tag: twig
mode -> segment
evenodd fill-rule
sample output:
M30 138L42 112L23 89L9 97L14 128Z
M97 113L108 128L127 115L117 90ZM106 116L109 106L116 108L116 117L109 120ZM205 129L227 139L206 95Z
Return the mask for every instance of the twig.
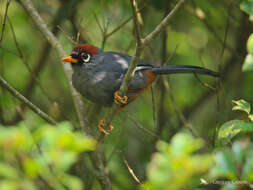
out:
M64 1L62 2L60 7L57 11L51 23L51 24L53 27L52 32L55 36L57 35L59 31L57 27L57 25L60 25L62 21L66 20L68 15L68 9L67 8L71 7L73 13L75 12L75 8L79 2L80 1L73 0L75 1L68 1L66 4ZM51 48L50 43L46 41L42 46L42 50L40 55L36 62L38 63L33 68L32 74L33 72L35 76L39 76L40 72L46 64L49 54ZM30 79L27 84L24 91L25 92L24 95L29 98L31 95L33 91L35 82L32 77Z
M20 101L25 103L25 105L26 105L33 111L38 114L38 115L49 123L55 125L56 125L56 121L44 112L39 108L32 103L16 90L12 87L0 76L0 85L7 90L15 97L19 99Z
M136 126L137 127L144 131L151 136L157 139L159 139L159 136L157 135L153 132L149 130L136 121L130 114L127 114L127 116L131 121L132 119L132 121Z
M0 45L1 45L4 35L5 28L7 16L8 10L11 0L7 0L6 5L6 7L3 20L2 29L1 35L0 38Z
M122 28L130 21L133 19L133 16L131 16L127 19L117 26L111 31L107 33L108 27L108 25L104 25L104 27L102 27L96 15L97 14L94 14L95 16L96 21L99 27L103 37L102 42L101 49L104 49L105 44L107 39ZM142 8L137 10L137 13L140 14L140 13L145 7L144 5ZM142 17L140 16L139 16L140 18Z
M125 75L118 94L121 96L124 96L127 90L130 83L136 67L138 63L139 59L140 56L145 46L146 46L166 27L171 19L179 9L185 1L186 0L180 0L177 4L172 10L152 32L143 39L141 38L140 29L140 28L137 17L137 13L136 0L130 0L132 9L133 11L133 16L136 33L136 38L137 42L134 55L132 59L127 72ZM104 128L107 129L112 121L120 105L113 103L112 107L109 111L104 121ZM101 134L98 139L100 143L102 141L105 135L106 134Z
M154 95L155 91L152 85L151 86L151 90L152 104L153 115L154 127L156 130L158 127L158 116L157 118L158 114L158 111L156 106L157 106L155 95L155 93Z
M39 30L40 30L49 43L55 48L57 52L60 57L63 57L68 56L67 55L62 46L56 38L48 28L44 21L42 19L37 11L34 7L31 0L20 0L20 1L26 10L30 15L30 16ZM77 113L81 128L89 135L91 135L91 132L89 127L87 124L87 120L85 116L84 118L83 103L81 97L76 91L73 86L71 82L72 74L72 69L70 65L62 63L63 68L71 91ZM90 158L94 167L96 171L95 173L98 180L103 190L112 190L112 186L110 180L103 164L101 160L101 156L98 151L94 151L89 153Z
M121 153L123 161L127 168L129 172L135 181L139 184L141 184L140 180L138 178L135 174L133 170L129 165L125 157L121 151Z
M155 37L157 37L160 32L167 26L169 22L179 9L183 4L186 1L184 0L179 0L175 7L170 11L170 12L156 28L149 34L148 34L142 42L144 45L148 45Z
M57 52L60 57L63 57L68 56L59 42L52 33L53 32L49 31L46 24L42 19L39 14L35 9L31 1L32 0L20 0L22 4L27 11L38 28L51 45L55 48ZM86 126L83 114L83 103L81 97L77 91L74 88L71 82L72 74L73 72L71 66L68 64L62 63L63 68L66 76L68 80L68 84L71 91L72 96L74 100L74 103L81 126L82 128L86 128L88 126Z
M176 112L179 118L182 122L186 128L188 128L194 137L197 137L198 136L194 131L191 124L188 122L183 114L179 109L171 92L171 90L168 82L164 80L163 79L164 85L169 95L173 105L174 109Z
M105 35L105 38L107 38L111 36L113 34L119 30L124 26L130 21L131 21L133 17L132 16L130 17L124 21L116 27L111 31Z
M138 27L139 29L137 18L136 7L134 7L135 1L136 0L130 0L133 11L135 27L137 28L136 30L136 34L137 42L134 55L132 58L130 65L127 72L124 77L123 81L118 93L120 96L124 96L130 83L135 69L138 63L139 59L140 56L143 49L143 47L141 43L141 39ZM115 103L113 103L112 107L109 111L106 118L105 119L104 123L105 127L105 129L107 129L112 121L120 105ZM102 141L105 135L101 133L100 137L98 138L99 142Z
M201 80L197 74L195 72L194 74L195 78L202 84L200 85L204 85L203 86L208 88L214 91L216 91L216 88L202 81Z
M235 54L240 57L241 55L232 47L228 44L224 44L222 39L212 26L209 24L206 18L202 17L194 11L196 8L197 7L194 1L191 1L194 7L194 10L188 9L185 10L187 11L201 21L206 27L209 31L217 40L220 44L225 45L223 46L231 52Z
M77 43L78 42L74 40L73 37L71 37L64 31L60 25L57 25L57 27L64 35L72 44L76 45Z
M21 57L15 52L4 47L3 48L0 44L0 48L5 51L21 59Z
M24 64L31 75L33 79L38 85L42 92L47 98L49 101L53 102L53 101L49 96L46 91L42 86L37 77L33 72L31 68L25 59L24 55L21 49L16 36L14 28L11 21L8 16L8 20L11 30L12 34L16 47L18 51L19 56Z

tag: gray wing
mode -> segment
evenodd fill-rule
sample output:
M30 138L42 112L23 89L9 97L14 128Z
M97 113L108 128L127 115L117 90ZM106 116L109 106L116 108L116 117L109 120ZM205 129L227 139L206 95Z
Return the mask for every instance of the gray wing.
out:
M113 89L117 90L119 89L123 79L125 73L126 73L132 58L131 56L124 54L116 52L102 52L98 57L98 61L101 66L100 70L101 69L102 69L109 74L111 78L109 79L114 79L114 85ZM130 84L129 89L142 89L146 84L146 77L144 72L142 71L149 69L153 68L152 67L151 65L145 63L144 61L140 60L138 65L136 69L135 75ZM107 85L111 85L113 84L109 84Z

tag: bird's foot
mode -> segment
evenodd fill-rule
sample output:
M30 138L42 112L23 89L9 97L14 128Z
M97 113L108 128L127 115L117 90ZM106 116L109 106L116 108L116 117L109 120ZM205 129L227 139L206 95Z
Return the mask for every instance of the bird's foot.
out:
M111 125L109 125L109 129L107 130L103 127L105 127L104 124L104 119L103 119L99 121L99 126L98 127L100 132L106 135L110 133L109 132L113 130L114 127Z
M127 96L125 96L121 97L118 93L118 92L117 90L114 94L114 99L115 103L119 104L123 104L123 105L127 104L127 100L128 100Z

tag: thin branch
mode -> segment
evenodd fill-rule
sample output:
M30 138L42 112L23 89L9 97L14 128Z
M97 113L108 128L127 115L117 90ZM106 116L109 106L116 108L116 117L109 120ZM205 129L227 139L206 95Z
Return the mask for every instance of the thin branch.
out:
M140 21L138 14L138 6L136 0L130 0L131 2L131 7L133 11L133 17L135 32L135 34L137 42L137 48L142 46L141 37L141 26L142 22L141 24Z
M171 92L171 91L168 81L166 81L162 79L164 84L165 88L167 91L169 95L173 106L179 118L186 128L188 128L194 137L197 137L198 136L194 131L191 124L189 123L183 114L178 107L174 98Z
M32 0L20 0L22 4L27 11L38 28L51 45L55 48L57 52L60 57L63 57L68 56L59 42L55 37L52 32L48 29L46 24L42 19L38 12L35 9L31 1ZM72 74L73 72L71 67L70 64L68 64L62 63L62 66L66 75L69 87L71 91L72 96L74 100L74 103L80 123L80 124L82 128L87 128L83 115L83 103L81 97L77 91L74 88L71 82Z
M102 27L96 15L97 14L94 14L95 16L96 21L101 31L103 37L102 42L101 49L103 50L107 39L122 28L130 21L133 19L133 15L131 16L120 24L114 28L111 32L107 32L108 28L108 25L105 24L104 27ZM140 13L145 7L144 5L141 9L137 9L138 18L141 18ZM137 20L141 20L141 21L143 20L139 19ZM142 22L141 24L143 24Z
M130 21L131 21L133 17L132 16L130 17L124 21L116 27L111 31L105 35L106 38L110 37L110 36L119 30L123 27Z
M157 37L160 32L167 26L169 22L179 9L183 4L186 1L184 0L179 0L175 7L170 11L170 12L162 21L150 34L148 34L142 42L144 45L148 45L155 37Z
M186 0L180 0L177 4L172 10L162 21L155 29L154 31L149 34L146 38L142 39L141 40L140 28L139 23L137 19L137 12L138 10L136 6L136 0L130 0L131 5L133 13L133 17L135 26L137 43L135 49L135 51L130 64L127 72L125 75L122 83L118 93L121 97L125 95L127 90L130 83L136 67L139 61L140 56L145 46L146 46L167 26L169 22L182 5L185 1ZM112 122L113 118L117 112L118 109L120 105L113 103L112 107L109 111L104 121L104 129L108 129L111 122ZM106 134L101 134L98 138L99 142L101 142Z
M20 0L20 1L34 22L37 27L42 33L47 40L57 52L60 57L63 57L68 56L67 55L62 46L53 34L48 28L46 24L42 19L37 11L34 7L31 0ZM71 91L75 106L77 112L81 127L88 135L92 135L90 133L90 129L88 125L86 125L88 121L87 120L85 116L84 118L83 103L81 97L76 91L73 86L71 81L72 75L73 72L71 67L70 64L68 64L62 63L63 68ZM98 151L94 151L89 153L89 156L96 171L95 173L98 180L103 190L112 190L112 186L109 178L102 161L101 156Z
M191 9L186 9L186 11L190 13L190 14L194 16L202 22L213 36L217 39L218 42L228 50L233 53L240 57L242 56L232 47L229 44L225 43L224 45L224 40L222 40L222 39L212 26L208 23L208 19L207 19L203 16L202 16L195 11ZM195 10L197 7L194 1L191 1L194 7Z
M201 84L202 85L207 88L212 89L210 90L216 91L216 88L210 85L209 84L202 81L201 80L197 74L195 72L194 75L195 77Z
M18 51L19 56L24 64L31 75L33 80L37 83L42 92L47 98L49 101L53 102L53 101L49 96L45 89L42 86L34 72L33 72L31 68L27 62L23 53L17 39L14 28L11 21L8 16L8 20L12 34L16 47Z
M125 157L121 151L121 153L123 161L127 168L129 172L135 181L139 184L141 184L140 180L138 178L135 174L133 170L129 165Z
M64 35L73 45L76 45L77 44L77 40L76 42L73 37L69 36L60 25L57 25L57 27Z
M5 81L0 75L0 85L7 90L15 97L25 104L26 105L33 111L38 114L38 115L49 123L55 125L56 123L56 122L53 118L48 115L35 105L27 99L21 94L7 83L7 81Z
M99 27L101 33L105 32L104 31L103 27L102 27L98 18L96 14L97 13L93 13L95 19L97 24Z
M132 121L135 125L137 127L145 132L151 136L157 139L159 139L159 136L155 134L155 133L150 130L149 131L146 127L142 126L139 122L138 124L138 120L137 122L130 114L125 115L131 120L132 120Z
M151 90L152 104L153 115L154 127L156 130L158 127L158 113L156 100L155 91L152 85L151 86Z
M123 81L119 90L119 96L124 96L127 90L130 83L136 67L138 63L139 59L140 56L144 47L142 46L141 41L141 40L137 40L137 42L134 55L132 58L130 65L127 72L124 77ZM106 118L105 119L104 124L104 128L107 129L112 121L120 106L119 104L113 103L112 107L109 111ZM138 24L137 17L136 8L134 8L134 3L135 5L136 0L130 0L131 4L133 10L135 27L139 28ZM102 141L105 135L106 134L101 134L98 139L100 143ZM136 30L136 38L139 39L141 35L137 32L139 32L139 30Z
M3 20L2 29L2 30L0 38L0 45L1 45L4 35L4 34L6 23L8 10L11 0L7 0L6 5L6 7Z
M0 48L5 51L21 59L22 59L17 53L4 47L3 48L0 44Z

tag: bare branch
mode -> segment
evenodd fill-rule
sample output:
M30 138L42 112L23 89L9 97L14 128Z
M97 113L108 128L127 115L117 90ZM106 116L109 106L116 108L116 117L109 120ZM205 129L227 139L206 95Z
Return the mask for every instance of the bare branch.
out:
M22 4L30 15L32 19L38 28L51 45L55 48L57 52L60 57L63 57L68 56L59 42L55 37L52 32L48 29L46 24L42 19L39 14L35 9L31 1L32 0L20 0ZM83 103L81 97L77 91L74 88L71 82L72 74L72 69L70 65L70 64L61 63L64 70L66 76L68 80L68 84L70 88L72 96L74 100L74 104L77 112L81 127L84 128L88 128L85 124L83 108Z
M49 96L45 89L42 86L37 77L34 73L31 68L27 62L23 53L17 39L14 28L11 21L8 16L8 20L12 34L16 47L18 51L19 56L24 64L31 75L33 80L37 83L42 92L47 98L49 100L52 102L52 100Z
M8 10L11 0L7 0L6 7L3 20L2 29L1 35L0 38L0 45L2 41L3 40L5 28L7 16Z
M135 125L135 126L139 128L151 136L157 139L159 139L159 136L150 130L143 126L139 123L137 123L139 122L135 120L134 117L133 117L129 114L127 114L127 116L131 121L132 119L132 121Z
M216 88L202 81L201 80L197 74L195 72L194 75L196 78L201 84L202 85L205 87L206 87L214 91L216 91Z
M64 35L72 44L76 45L77 44L77 40L76 42L73 37L69 36L60 25L57 25L57 27Z
M155 31L153 31L144 38L142 42L144 45L148 45L154 38L158 36L158 35L168 24L171 19L176 13L183 4L186 1L184 0L179 0L175 7L170 11L170 12L162 21L154 30Z
M152 102L153 118L154 124L154 128L157 129L158 127L158 115L157 102L155 96L156 98L155 93L155 87L154 89L152 84L151 86L151 90Z
M7 90L15 97L27 105L31 110L38 114L38 115L49 123L55 125L56 123L56 121L44 112L39 108L32 103L16 90L7 83L7 81L5 81L0 75L0 85Z
M127 168L129 172L135 181L139 184L141 184L140 180L138 178L135 174L133 170L129 165L125 157L121 151L121 153L123 161Z
M194 131L191 124L187 121L185 117L178 107L172 94L171 91L170 87L168 82L162 79L165 87L169 95L173 105L174 109L176 112L179 118L186 128L188 128L194 137L197 137L198 136Z
M42 19L39 14L35 9L33 5L31 0L20 0L20 1L26 10L30 15L32 19L37 27L42 33L47 40L57 52L60 57L64 57L67 55L64 50L62 46L53 34L48 28L44 21ZM75 106L82 129L85 130L86 133L90 135L90 130L88 125L86 125L87 123L86 117L83 116L84 113L83 108L83 103L81 98L72 85L71 80L72 76L72 72L73 72L71 67L70 64L66 64L62 63L63 68L67 77L68 84L70 88L74 102ZM102 161L101 156L98 151L88 153L92 162L93 166L96 170L96 176L103 190L111 190L112 186L109 178Z
M125 75L118 94L121 96L125 95L127 90L130 83L136 67L139 61L140 56L145 46L146 46L164 29L167 25L171 19L179 9L181 5L186 1L184 0L180 0L174 8L163 20L155 29L154 31L149 34L146 38L142 39L141 40L140 27L137 17L137 13L138 9L136 6L136 0L130 0L131 5L133 13L133 17L135 26L135 31L137 41L134 54L131 60L131 62L127 72ZM113 103L112 107L109 111L104 121L104 128L107 130L115 115L120 105ZM101 134L98 138L99 142L101 142L106 134Z
M116 27L111 31L105 35L106 38L110 37L110 36L119 30L124 26L130 21L131 21L133 17L132 16L130 17L124 21Z

